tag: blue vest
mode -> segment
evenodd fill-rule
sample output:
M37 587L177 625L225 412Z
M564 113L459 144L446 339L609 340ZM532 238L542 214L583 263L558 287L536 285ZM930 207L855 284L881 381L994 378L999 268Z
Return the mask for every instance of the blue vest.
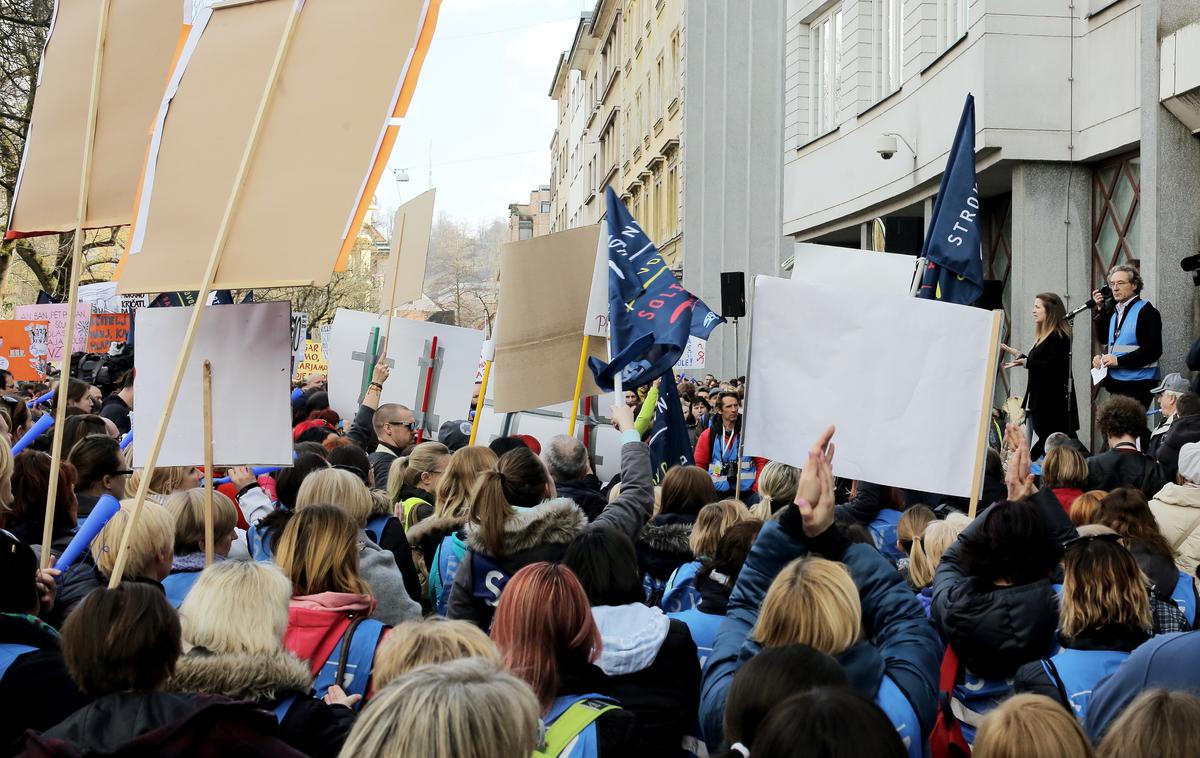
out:
M201 571L193 571L189 570L170 574L162 582L166 596L172 607L178 609L191 589L199 578Z
M1100 650L1081 650L1065 648L1050 659L1043 659L1041 663L1044 670L1068 700L1075 714L1081 721L1085 718L1087 706L1094 687L1102 679L1113 673L1130 656L1128 652Z
M444 538L435 551L428 583L430 600L437 613L442 616L447 615L449 597L453 586L453 581L466 550L466 545L455 533Z
M683 611L668 613L669 618L680 620L686 624L696 645L701 668L703 668L712 652L714 641L721 624L725 619L725 615L711 614L703 612L697 607Z
M596 722L592 721L569 743L565 749L557 754L561 758L596 758L600 755L599 750L599 743ZM586 700L606 704L616 704L615 700L596 694L557 697L553 702L549 711L543 721L547 730L575 703Z
M386 628L384 624L374 619L362 619L356 626L352 624L346 631L353 631L347 656L341 687L348 695L357 694L366 696L376 650L380 640ZM337 673L342 655L343 646L346 640L344 634L318 672L313 685L316 698L323 698L330 687L337 683ZM354 707L357 711L361 705L361 701Z
M269 533L261 526L261 522L256 522L247 529L246 535L248 552L253 560L265 562L269 562L273 560Z
M1136 328L1139 314L1146 304L1145 300L1140 300L1128 307L1119 332L1116 332L1118 314L1114 312L1110 318L1108 333L1108 351L1118 357L1137 349ZM1108 376L1117 381L1143 381L1160 379L1157 361L1148 366L1140 368L1129 368L1109 367Z
M298 695L292 695L279 702L273 710L273 713L277 719L277 723L282 724L288 713L297 700Z
M693 561L680 565L669 578L664 588L660 606L665 613L672 613L697 608L700 602L700 594L695 585L696 576L703 565L698 561Z
M963 668L963 682L954 686L952 697L972 712L982 717L1013 693L1012 682L1008 680L987 680L974 675ZM968 743L973 743L976 730L975 726L959 719L963 734Z
M386 514L378 514L369 518L365 528L368 535L375 544L379 545L382 537L383 531L387 524L388 520L393 517Z
M719 425L710 430L712 449L710 468L715 464L731 464L736 462L739 444L737 435L730 439L728 449L722 451L721 441L724 436L721 431L723 427ZM756 479L757 471L752 457L744 456L740 461L741 473L741 485L740 492L750 492ZM714 480L714 487L718 493L728 493L733 489L727 478Z
M472 589L472 595L493 609L497 607L501 593L510 578L509 574L490 558L472 550L472 573L474 585Z
M893 563L901 558L906 557L897 545L898 540L897 529L902 513L893 509L882 509L868 527L877 548L884 556L889 558Z
M881 708L891 721L905 746L909 758L924 758L927 752L925 740L922 735L920 722L911 704L903 692L890 677L884 674L875 700L876 704Z
M17 658L27 653L34 652L39 648L31 646L12 643L0 643L0 679L3 679L8 670Z
M1180 570L1177 583L1171 594L1171 598L1185 615L1189 627L1195 628L1197 605L1197 594L1192 576Z

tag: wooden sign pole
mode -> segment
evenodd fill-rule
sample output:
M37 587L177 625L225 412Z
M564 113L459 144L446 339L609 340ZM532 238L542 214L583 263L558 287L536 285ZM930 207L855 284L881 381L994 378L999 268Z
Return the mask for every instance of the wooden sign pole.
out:
M56 395L56 420L51 451L52 455L46 503L40 566L43 570L51 565L51 548L59 474L64 453L62 449L68 401L71 359L75 333L79 283L82 267L84 227L90 189L100 85L110 6L110 0L101 0L93 62L92 79L83 149L83 157L74 234L65 330L60 365L59 383Z
M211 566L214 560L214 504L213 500L214 484L213 458L212 389L212 368L210 360L205 360L203 368L203 421L204 429L205 499L204 525L205 537L205 566Z
M1003 311L993 311L993 320L987 358L988 363L983 395L976 452L968 514L971 519L975 519L981 494L983 475L997 369L1000 336Z
M404 238L407 212L401 218L398 241L392 264L392 279L386 316L386 320L383 355L386 356L386 346L390 339L390 332L395 309L395 301L398 282L399 264Z
M232 221L245 184L249 166L256 151L265 116L277 87L282 65L293 40L302 4L296 3L292 7L274 58L270 72L235 179L233 190L227 203L192 312L162 413L149 449L130 518L122 535L109 587L114 588L119 585L128 559L126 548L149 491L149 484L177 398L187 364L190 359L196 335L232 225Z
M589 349L590 337L586 333L583 338L583 342L581 350L571 408L572 409L569 423L568 436L575 436L575 431L576 423L579 413L579 404L587 358L589 353Z

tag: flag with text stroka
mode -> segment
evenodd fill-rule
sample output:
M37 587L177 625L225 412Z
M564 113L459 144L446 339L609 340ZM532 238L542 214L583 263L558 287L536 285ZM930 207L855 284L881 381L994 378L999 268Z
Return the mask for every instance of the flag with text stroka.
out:
M940 185L922 253L927 262L918 297L970 305L983 294L983 272L979 215L980 206L975 167L975 124L973 95L968 94Z
M607 363L593 357L588 360L598 386L607 391L613 390L615 376L619 371L625 390L646 384L667 373L677 362L692 334L705 340L716 326L726 320L682 287L656 248L612 189L606 189L609 280L610 349L611 361Z

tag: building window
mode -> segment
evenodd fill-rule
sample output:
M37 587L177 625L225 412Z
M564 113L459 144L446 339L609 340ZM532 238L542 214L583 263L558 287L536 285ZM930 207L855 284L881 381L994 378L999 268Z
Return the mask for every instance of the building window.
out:
M533 238L533 224L532 220L526 219L519 220L519 240L527 240Z
M940 0L939 14L940 28L942 36L940 49L945 50L954 44L966 34L969 26L969 0Z
M547 214L551 212L551 205L550 201L541 201L541 208L540 213Z
M902 37L902 0L875 0L876 43L875 48L875 100L880 99L896 91L901 86L903 41Z
M837 103L840 89L839 64L841 56L843 11L838 7L810 24L810 114L811 136L816 137L833 129L836 125Z
M1140 155L1126 155L1101 165L1093 172L1092 189L1092 284L1097 290L1107 284L1107 272L1113 265L1138 262L1139 257Z

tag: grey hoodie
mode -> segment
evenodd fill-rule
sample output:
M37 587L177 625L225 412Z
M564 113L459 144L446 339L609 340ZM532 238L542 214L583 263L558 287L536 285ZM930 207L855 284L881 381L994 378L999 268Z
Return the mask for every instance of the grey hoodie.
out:
M369 586L377 605L372 617L388 625L395 625L403 621L421 619L421 606L408 595L403 580L391 551L383 549L369 539L365 531L360 530L358 538L359 548L359 573Z

